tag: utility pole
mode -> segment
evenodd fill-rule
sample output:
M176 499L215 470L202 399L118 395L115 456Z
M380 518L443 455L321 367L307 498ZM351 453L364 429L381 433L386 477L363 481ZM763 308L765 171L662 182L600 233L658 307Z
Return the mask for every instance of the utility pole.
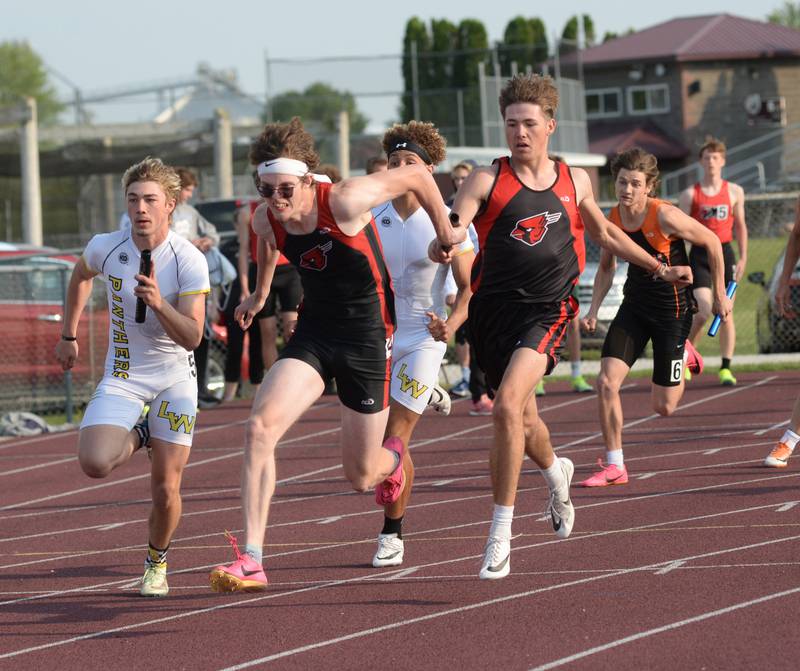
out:
M23 242L37 246L43 246L41 196L39 157L37 107L36 100L31 97L27 97L22 105L20 143L22 195L22 224Z
M233 194L233 177L232 134L230 118L226 110L219 108L215 110L214 123L214 166L216 183L217 197L222 198L231 198Z

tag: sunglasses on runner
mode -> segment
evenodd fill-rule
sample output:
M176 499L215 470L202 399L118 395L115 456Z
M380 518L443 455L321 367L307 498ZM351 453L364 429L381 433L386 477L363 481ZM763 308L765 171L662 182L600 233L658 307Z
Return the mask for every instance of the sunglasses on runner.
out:
M256 187L259 195L266 199L270 199L277 193L279 197L287 199L292 198L294 189L298 184L283 184L276 187L266 184L264 184L258 181Z

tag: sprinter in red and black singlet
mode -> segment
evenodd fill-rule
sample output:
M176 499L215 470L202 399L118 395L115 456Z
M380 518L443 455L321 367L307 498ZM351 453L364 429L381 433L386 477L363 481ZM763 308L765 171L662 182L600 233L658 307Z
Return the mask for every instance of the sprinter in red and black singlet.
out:
M498 388L513 351L519 347L529 347L548 356L548 374L557 361L558 351L563 344L568 324L577 312L579 302L571 295L584 264L585 256L583 223L577 205L575 188L568 165L555 162L555 178L549 188L539 191L526 187L516 175L507 156L495 161L497 175L485 206L473 222L479 237L479 252L473 267L469 327L479 361L491 386Z
M339 397L344 405L360 413L380 412L388 405L391 344L395 326L394 296L374 220L354 236L347 236L338 226L330 210L327 197L332 184L320 183L317 187L318 222L315 230L303 235L289 234L269 211L269 222L279 250L299 272L303 290L303 298L294 335L278 357L300 359L315 368L323 378L336 378Z
M690 287L677 288L639 267L630 264L624 290L624 299L607 333L602 350L601 371L597 380L600 420L606 448L606 465L581 483L585 488L625 484L629 481L622 450L622 430L623 422L620 389L630 369L650 341L653 348L653 367L651 397L653 411L665 416L674 411L684 392L684 364L698 373L702 371L702 359L687 339L695 306ZM658 170L656 157L634 146L612 159L611 168L619 204L611 210L610 220L646 253L667 266L684 265L687 260L685 242L707 249L710 261L714 288L714 307L723 319L730 313L731 302L724 293L722 248L718 238L708 229L667 202L649 197L657 186ZM591 332L595 329L600 306L613 281L616 268L615 256L603 248L595 280L591 305L582 325Z
M493 410L494 437L490 455L494 510L479 577L486 579L502 578L510 572L511 521L523 456L527 454L540 470L551 492L546 512L559 539L569 537L574 521L574 510L568 493L574 467L570 459L555 456L546 425L538 415L534 389L555 364L558 348L579 305L570 294L583 266L583 225L600 245L670 281L686 285L691 275L687 266L669 267L655 260L603 217L594 199L589 175L583 170L552 161L548 154L549 137L555 132L558 92L551 77L522 73L509 80L500 92L499 101L510 158L499 159L492 166L475 168L457 194L452 214L463 222L473 221L479 234L479 256L474 264L473 283L475 292L469 306L469 327L479 362L496 391ZM447 258L434 247L430 252L438 259Z
M731 280L739 282L744 275L747 260L748 234L745 219L745 196L742 187L721 178L726 161L726 145L715 138L708 138L699 151L700 164L703 169L703 176L700 182L682 192L679 199L679 207L693 218L711 230L721 240L725 264L725 280L726 286ZM692 247L689 257L694 277L693 290L698 309L692 323L689 337L696 346L705 331L705 324L711 316L711 275L707 256L703 247ZM731 371L731 366L736 340L735 322L733 315L720 326L718 341L722 361L718 376L721 385L731 386L736 384L736 379ZM740 256L737 262L732 242L735 238Z
M285 124L267 124L251 146L250 159L257 167L259 193L265 201L254 213L253 227L258 235L258 274L253 293L237 307L236 317L245 330L266 301L280 252L299 270L304 294L294 335L258 389L247 428L242 483L242 503L246 544L242 554L235 545L236 561L215 567L209 578L214 591L264 590L268 582L261 563L269 507L276 483L275 446L289 428L323 393L326 378L335 376L341 405L340 445L343 470L354 489L362 492L375 487L375 501L382 507L398 501L405 484L403 440L397 436L384 437L388 416L390 361L394 319L393 293L370 209L412 191L430 217L441 245L456 245L466 237L466 230L452 225L432 173L417 165L331 183L328 178L312 173L319 162L311 137L297 117Z

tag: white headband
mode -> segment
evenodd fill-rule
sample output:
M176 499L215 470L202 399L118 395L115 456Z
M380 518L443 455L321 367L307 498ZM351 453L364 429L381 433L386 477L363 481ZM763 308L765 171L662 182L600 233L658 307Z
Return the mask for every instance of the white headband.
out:
M268 161L263 162L257 166L257 173L259 176L267 174L285 174L302 177L309 173L309 167L302 161L285 157L282 157ZM327 175L311 173L313 178L316 182L331 183L330 179Z

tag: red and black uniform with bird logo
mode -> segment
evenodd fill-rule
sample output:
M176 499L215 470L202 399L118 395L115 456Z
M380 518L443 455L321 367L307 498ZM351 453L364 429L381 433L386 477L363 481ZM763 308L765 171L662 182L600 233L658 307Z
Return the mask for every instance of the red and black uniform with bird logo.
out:
M519 347L528 347L549 356L548 373L557 361L559 349L563 346L568 323L577 314L578 302L571 294L585 262L584 228L578 208L574 183L568 165L555 161L554 182L544 190L532 190L519 179L508 157L496 159L497 175L486 202L474 220L479 242L479 251L472 269L473 296L469 310L469 327L479 361L493 387L498 386L513 351Z
M378 412L388 405L391 345L396 322L392 287L374 220L354 236L347 236L338 226L329 206L330 183L316 183L317 225L309 234L290 234L269 212L269 219L279 251L299 270L304 294L295 334L281 353L280 358L296 358L311 364L324 378L335 377L340 400L349 408L364 413Z

